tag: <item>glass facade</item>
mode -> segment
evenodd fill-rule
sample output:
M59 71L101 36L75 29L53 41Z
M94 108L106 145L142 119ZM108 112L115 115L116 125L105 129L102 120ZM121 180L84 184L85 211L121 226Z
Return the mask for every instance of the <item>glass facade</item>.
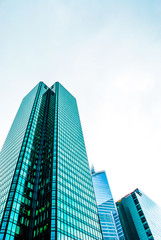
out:
M114 201L112 195L105 171L97 172L96 173L93 167L91 171L94 189L96 197L97 204L101 227L102 229L103 239L108 240L116 240L120 239L123 240L125 239L120 222L119 218Z
M6 240L10 239L59 239L63 240L70 239L102 239L102 235L99 220L97 208L87 157L76 100L60 83L56 83L49 89L44 83L40 82L24 99L15 118L0 154L1 173L0 177L1 183L0 189L1 193L0 198L0 239Z
M118 211L126 239L129 240L145 239L150 240L160 240L161 238L161 208L149 198L141 191L137 188L136 190L126 196L120 200L116 203Z

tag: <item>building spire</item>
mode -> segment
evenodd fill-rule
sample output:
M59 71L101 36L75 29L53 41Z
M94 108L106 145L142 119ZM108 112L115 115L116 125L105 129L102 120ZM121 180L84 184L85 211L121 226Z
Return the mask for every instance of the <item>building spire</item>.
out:
M91 174L94 174L95 172L94 165L92 163L91 170Z

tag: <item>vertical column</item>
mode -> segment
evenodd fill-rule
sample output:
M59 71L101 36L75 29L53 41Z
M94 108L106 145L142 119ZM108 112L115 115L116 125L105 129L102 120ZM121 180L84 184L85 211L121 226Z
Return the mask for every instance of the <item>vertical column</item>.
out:
M51 240L59 239L59 236L57 239L57 154L58 136L58 87L58 83L55 83L52 90L55 92L55 111L54 116L54 131L53 148L53 155L52 172L52 184L51 209Z

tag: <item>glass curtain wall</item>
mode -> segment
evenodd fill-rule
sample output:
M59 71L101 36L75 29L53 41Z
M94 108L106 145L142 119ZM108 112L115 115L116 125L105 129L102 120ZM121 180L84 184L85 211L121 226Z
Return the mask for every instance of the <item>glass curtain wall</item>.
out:
M85 239L89 240L96 239L101 240L102 236L95 197L90 173L80 120L76 100L61 84L56 83L49 89L44 83L40 82L23 100L12 126L0 155L1 171L1 187L0 210L0 240L27 239L58 239L62 240L69 239Z

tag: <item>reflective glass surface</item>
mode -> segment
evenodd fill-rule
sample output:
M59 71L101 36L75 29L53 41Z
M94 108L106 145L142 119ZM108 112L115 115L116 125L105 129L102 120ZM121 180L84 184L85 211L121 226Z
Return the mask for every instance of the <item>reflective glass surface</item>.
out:
M148 226L155 240L160 240L161 238L161 208L153 201L148 197L141 191L139 189L139 194L136 190L136 196L139 202L139 203L137 207L138 209L140 204L141 209L139 209L140 211L142 210L146 219L147 223L146 225L145 221L143 224L146 231L148 231Z
M85 146L82 131L76 100L66 89L59 84L56 88L58 98L57 115L58 113L57 144L57 225L58 233L57 237L62 240L67 239L102 239L102 236L99 223L97 208L89 168Z
M7 137L1 152L0 160L1 168L1 197L0 201L1 209L1 220L0 239L13 239L15 235L21 234L21 229L17 222L20 221L20 212L22 212L29 217L23 218L26 226L29 226L29 221L31 200L26 196L29 192L27 194L27 188L31 189L32 185L27 180L27 175L31 165L30 158L36 126L38 118L39 109L41 104L42 95L46 90L43 83L41 81L23 100ZM22 206L27 204L27 207Z
M98 207L99 216L103 235L103 239L108 240L126 239L124 237L118 214L116 209L108 181L106 175L105 171L99 172L98 173L93 170L95 169L92 169L92 179L95 193Z
M44 83L40 82L23 100L9 133L0 155L1 171L1 183L0 214L1 218L0 227L0 239L25 239L59 239L63 240L68 239L102 239L102 235L99 220L96 202L91 178L83 136L78 112L76 100L61 84L56 83L49 89Z
M151 239L149 240L157 239L157 240L161 239L161 208L149 198L141 191L137 188L136 190L123 198L119 201L117 202L117 206L120 218L126 238L129 239Z

